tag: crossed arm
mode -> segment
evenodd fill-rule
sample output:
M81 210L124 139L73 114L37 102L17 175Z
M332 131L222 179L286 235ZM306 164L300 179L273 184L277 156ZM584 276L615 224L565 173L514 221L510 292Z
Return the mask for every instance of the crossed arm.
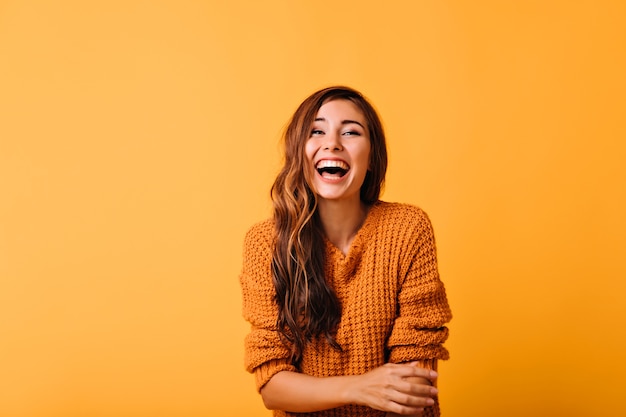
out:
M386 412L388 417L399 415L420 416L425 407L433 405L437 390L433 385L437 377L437 373L419 366L414 362L402 364L386 364L362 375L341 376L320 378L290 371L283 371L274 375L260 391L265 405L269 409L277 409L300 413L319 411L351 404L363 405Z

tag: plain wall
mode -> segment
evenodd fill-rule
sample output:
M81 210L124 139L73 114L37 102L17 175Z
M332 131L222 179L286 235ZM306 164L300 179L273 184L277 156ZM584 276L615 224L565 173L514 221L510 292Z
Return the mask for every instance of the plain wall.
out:
M281 163L279 134L298 103L316 89L334 84L352 85L370 98L381 113L389 136L390 164L384 200L413 203L428 211L435 228L441 272L454 314L448 346L453 358L441 366L440 389L443 415L460 417L583 416L624 416L626 293L626 144L626 8L622 1L231 1L24 1L0 1L0 415L10 417L268 416L243 365L242 341L248 327L242 318L238 278L243 236L249 226L270 215L269 189Z

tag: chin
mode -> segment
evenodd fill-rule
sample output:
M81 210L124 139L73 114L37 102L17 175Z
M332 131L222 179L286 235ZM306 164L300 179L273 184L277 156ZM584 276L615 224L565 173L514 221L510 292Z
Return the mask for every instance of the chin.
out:
M354 200L360 202L360 195L358 192L354 194L352 193L348 194L344 193L321 192L317 194L319 199L323 200L336 202L345 201L349 201Z

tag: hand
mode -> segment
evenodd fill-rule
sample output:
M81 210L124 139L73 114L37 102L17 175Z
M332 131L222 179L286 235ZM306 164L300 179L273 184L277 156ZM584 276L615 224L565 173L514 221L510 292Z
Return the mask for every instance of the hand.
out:
M424 408L422 408L422 409L415 413L411 413L410 415L403 415L391 412L387 412L385 417L422 417L424 412ZM432 386L433 383L431 381L424 378L414 377L412 377L408 379L414 382L426 385Z
M419 367L411 363L405 364L386 364L360 376L354 386L354 399L356 404L364 405L379 410L388 412L391 417L395 414L402 415L421 415L424 408L434 404L434 398L437 394L437 389L431 385L437 376L436 372Z

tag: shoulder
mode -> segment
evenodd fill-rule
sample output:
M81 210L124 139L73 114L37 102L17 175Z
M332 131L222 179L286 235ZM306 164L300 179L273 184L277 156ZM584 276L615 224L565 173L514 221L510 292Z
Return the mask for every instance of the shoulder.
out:
M375 206L379 214L378 218L383 221L379 222L385 228L405 230L409 229L414 230L424 229L431 230L431 222L426 212L419 207L410 204L378 201Z
M244 240L244 247L246 251L257 249L260 247L268 248L272 246L274 239L275 232L274 229L274 219L267 219L251 226L246 232Z
M265 282L267 277L271 277L271 273L270 268L274 242L274 230L273 226L274 222L271 220L266 220L255 224L249 228L245 236L243 248L243 269L241 277L242 284L251 285L255 282Z
M255 239L272 240L274 233L274 220L270 218L259 222L254 224L247 230L246 235L246 240L251 239Z

